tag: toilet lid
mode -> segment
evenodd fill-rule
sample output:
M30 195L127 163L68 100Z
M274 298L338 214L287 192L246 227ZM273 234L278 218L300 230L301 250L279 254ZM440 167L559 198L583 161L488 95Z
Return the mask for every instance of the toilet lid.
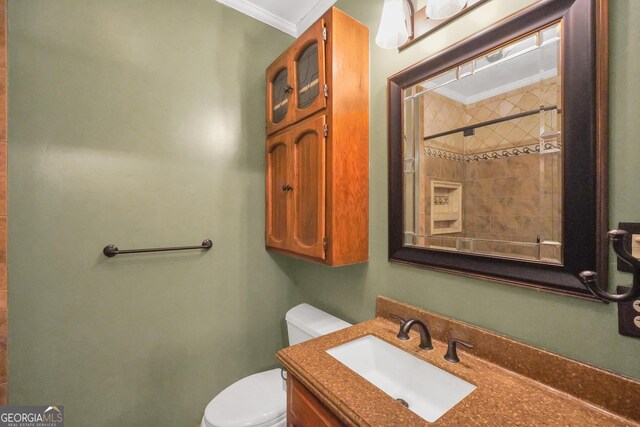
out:
M221 392L207 405L204 416L207 423L213 427L246 427L263 425L268 422L283 417L286 411L286 392L280 369L276 369L259 373L244 378L232 384Z

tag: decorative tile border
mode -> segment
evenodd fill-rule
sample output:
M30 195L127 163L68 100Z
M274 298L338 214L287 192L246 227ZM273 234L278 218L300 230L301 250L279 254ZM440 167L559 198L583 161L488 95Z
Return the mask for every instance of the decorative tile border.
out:
M449 197L447 196L434 196L433 199L433 204L436 205L448 205L449 203Z
M429 156L443 159L456 161L461 162L465 162L465 156L461 154L448 151L426 147L424 148L426 156Z
M524 155L544 153L550 151L557 151L561 150L561 143L554 144L550 142L545 142L542 151L539 143L518 147L468 155L463 155L458 153L426 147L424 149L425 154L428 156L449 160L461 162L472 162L488 160L492 160Z
M545 142L542 151L539 143L518 147L475 154L465 156L465 161L470 162L499 159L523 155L544 153L551 150L556 151L561 149L561 143L554 144L550 142Z

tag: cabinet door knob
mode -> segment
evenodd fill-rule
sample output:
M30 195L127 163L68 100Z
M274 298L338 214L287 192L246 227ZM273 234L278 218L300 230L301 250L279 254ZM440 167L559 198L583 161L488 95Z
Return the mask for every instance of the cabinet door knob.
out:
M284 92L288 94L292 93L293 89L294 88L290 85L286 85L288 86L284 89Z
M283 185L282 186L282 190L285 191L292 191L293 189L294 188L290 185L287 184Z

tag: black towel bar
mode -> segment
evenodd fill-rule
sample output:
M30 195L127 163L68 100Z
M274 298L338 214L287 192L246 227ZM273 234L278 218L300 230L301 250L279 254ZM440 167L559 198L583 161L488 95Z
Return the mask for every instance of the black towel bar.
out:
M108 257L113 257L120 254L131 254L136 253L157 252L172 251L187 250L197 250L195 249L209 250L213 245L213 241L206 239L198 246L167 247L161 248L153 248L131 249L121 250L115 245L108 245L103 248L103 254Z

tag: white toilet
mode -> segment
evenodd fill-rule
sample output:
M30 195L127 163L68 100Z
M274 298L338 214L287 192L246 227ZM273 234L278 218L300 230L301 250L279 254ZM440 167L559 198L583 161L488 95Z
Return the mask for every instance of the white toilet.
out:
M286 392L280 369L274 369L248 376L230 385L216 396L207 406L200 427L286 427ZM287 311L286 318L290 346L302 342L351 326L352 325L329 314L307 304L301 304Z

